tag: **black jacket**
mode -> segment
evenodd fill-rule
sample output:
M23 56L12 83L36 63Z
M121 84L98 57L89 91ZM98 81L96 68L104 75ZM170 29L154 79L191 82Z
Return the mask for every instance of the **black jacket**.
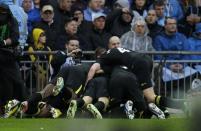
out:
M164 28L156 23L152 24L147 24L149 30L149 34L148 34L153 40L159 33L163 32Z
M130 31L131 27L131 25L132 19L131 22L127 23L123 21L121 15L122 17L122 11L120 10L115 10L109 14L106 19L106 30L112 34L113 36L117 36L120 37L125 33L129 31Z
M102 47L107 49L108 48L107 45L108 45L109 39L112 35L109 33L108 33L104 30L100 31L95 29L93 29L88 33L86 41L88 46L88 50L94 50L98 47Z
M201 7L190 6L189 8L188 6L187 12L186 10L185 16L184 18L178 21L178 30L181 34L182 33L187 37L193 36L192 35L192 34L195 30L195 25L190 25L186 20L187 16L189 16L192 12L192 14L196 14L201 17Z
M4 46L5 48L9 47L13 47L13 48L17 46L19 43L18 44L19 34L18 23L16 19L13 17L12 13L7 5L3 4L0 4L0 7L6 9L9 13L8 12L9 17L7 22L6 24L8 32L7 34L6 32L6 36L5 34L2 39L5 40L8 38L10 38L12 43L11 45ZM0 35L2 31L1 27L0 30ZM0 27L5 26L3 25L1 25L0 23ZM4 45L0 45L1 47ZM2 40L0 41L1 43L2 41Z

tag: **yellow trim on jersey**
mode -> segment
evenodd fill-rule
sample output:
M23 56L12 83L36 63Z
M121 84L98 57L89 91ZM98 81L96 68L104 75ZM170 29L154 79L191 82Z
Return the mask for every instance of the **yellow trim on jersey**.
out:
M76 89L75 94L77 94L81 91L82 87L82 83L77 90Z

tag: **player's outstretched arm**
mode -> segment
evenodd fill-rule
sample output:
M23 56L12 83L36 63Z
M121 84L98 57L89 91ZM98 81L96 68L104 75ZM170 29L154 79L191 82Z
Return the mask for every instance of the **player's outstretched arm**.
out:
M87 84L89 80L90 80L95 76L96 72L99 72L97 71L101 70L100 64L98 63L94 63L91 67L88 73L85 85Z

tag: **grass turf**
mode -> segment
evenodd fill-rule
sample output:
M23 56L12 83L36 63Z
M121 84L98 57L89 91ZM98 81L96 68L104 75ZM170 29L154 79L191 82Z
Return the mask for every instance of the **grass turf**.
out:
M72 120L62 119L14 119L10 118L12 119L0 119L0 131L91 131L89 130L96 131L140 131L144 130L153 131L188 131L189 129L189 120L188 120L184 118L172 118L164 120L152 119L137 119L133 120L121 119L105 119L101 120L89 119L76 119Z

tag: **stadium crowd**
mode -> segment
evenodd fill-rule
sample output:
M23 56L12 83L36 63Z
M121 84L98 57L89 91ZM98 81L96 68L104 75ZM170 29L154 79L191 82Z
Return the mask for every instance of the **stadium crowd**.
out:
M153 61L146 55L134 52L137 51L201 51L201 0L0 0L0 80L0 113L5 119L14 115L20 116L45 117L58 118L64 114L69 118L74 118L77 111L79 111L81 117L89 112L99 119L103 117L126 117L130 119L137 118L149 118L153 115L160 119L165 119L169 115L166 107L177 108L183 108L183 103L155 94L153 87L153 82L151 76L153 65ZM51 75L50 82L40 91L35 93L28 98L23 83L19 65L16 58L20 50L31 52L38 51L58 51L53 55L43 55L37 56L32 54L22 60L31 60L33 63L39 60L45 60L49 62ZM96 61L93 65L80 62L82 51L95 51ZM200 60L200 56L196 55L187 56L177 55L170 55L165 59L172 60ZM186 68L185 64L178 63L166 65L172 72L177 72ZM43 77L46 69L40 65L35 65L39 70L40 76ZM160 60L162 56L156 56L155 59Z

